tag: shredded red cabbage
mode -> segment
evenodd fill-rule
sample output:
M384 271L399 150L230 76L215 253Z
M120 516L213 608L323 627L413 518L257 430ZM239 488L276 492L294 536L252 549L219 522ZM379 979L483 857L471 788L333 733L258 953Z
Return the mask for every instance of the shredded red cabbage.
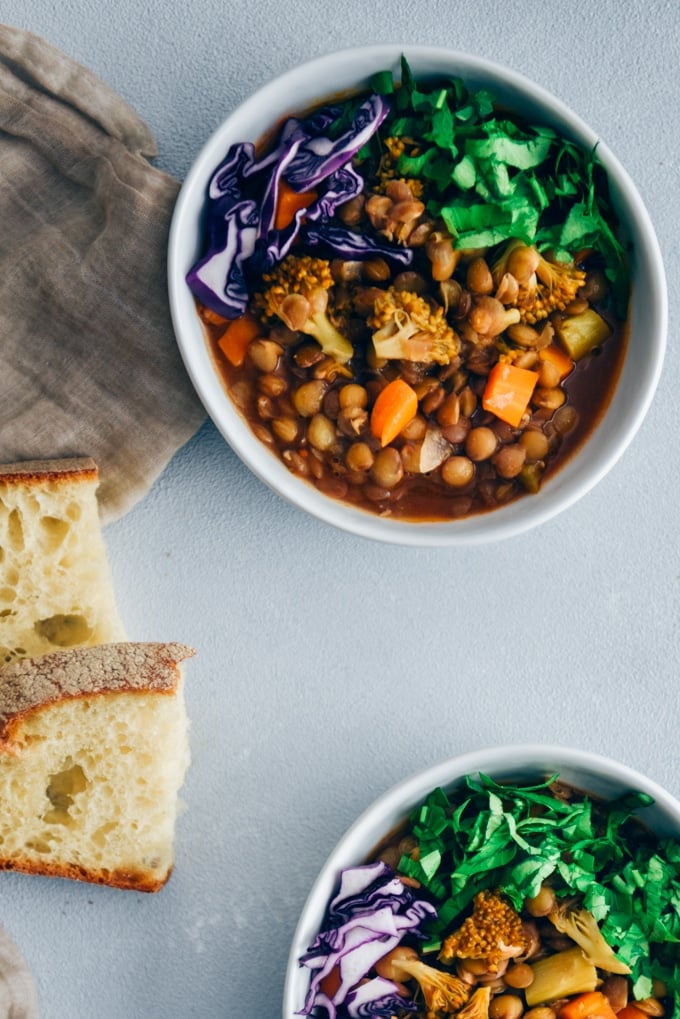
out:
M303 229L305 239L346 258L349 249L355 259L380 254L391 257L401 264L410 264L412 253L380 241L358 236L330 224L337 207L362 191L363 179L352 167L351 160L379 128L390 108L384 96L372 94L356 108L350 125L336 140L328 136L329 127L340 117L343 107L328 106L303 119L289 118L283 126L276 146L258 161L252 143L233 144L208 183L205 214L206 250L188 272L186 282L199 301L229 319L245 313L249 298L249 279L259 276L284 258ZM323 190L312 206L298 212L289 226L277 231L274 226L280 183L283 179L296 191Z
M318 223L305 222L302 233L305 242L312 247L318 247L332 255L350 260L360 260L379 256L402 266L411 265L413 254L412 249L399 247L381 239L376 235L360 234L338 224L323 221Z
M337 139L333 141L319 131L308 133L301 143L298 155L286 176L287 182L296 190L300 191L313 189L319 185L334 172L347 164L360 149L367 143L383 122L390 109L385 97L374 93L369 96L356 110L350 127Z
M385 1017L392 1019L396 1012L417 1011L417 1003L408 1000L395 991L395 986L392 982L381 977L376 977L363 983L348 993L344 1007L350 1019L374 1019L374 1017Z
M299 961L313 972L304 1006L298 1015L309 1016L314 1008L324 1008L330 1019L340 1016L364 1017L390 1015L387 1004L396 1000L402 1009L415 1009L414 1004L400 994L397 985L387 980L371 980L372 990L363 982L378 961L400 943L406 933L419 936L424 919L436 917L436 910L431 903L416 898L414 894L385 863L378 863L346 869L341 873L339 889L329 905L323 929ZM324 980L335 970L338 985L331 997L322 987Z
M187 274L187 282L194 295L207 306L228 318L236 318L244 312L247 301L247 285L245 271L245 262L254 255L257 238L258 210L253 201L240 201L227 208L221 218L213 218L210 228L210 250Z
M308 222L328 220L333 216L338 206L349 200L360 193L363 187L363 179L350 163L339 168L329 175L325 182L325 192L305 211L305 217Z

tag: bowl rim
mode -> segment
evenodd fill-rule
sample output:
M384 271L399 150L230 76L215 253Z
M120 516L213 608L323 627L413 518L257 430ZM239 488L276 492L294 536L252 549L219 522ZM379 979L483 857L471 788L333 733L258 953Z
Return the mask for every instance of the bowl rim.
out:
M198 396L219 432L255 476L289 503L324 522L357 536L394 544L427 547L475 545L516 536L551 519L584 497L616 464L637 433L652 403L664 362L668 328L668 294L662 255L650 216L632 179L606 143L562 100L521 73L485 58L446 47L411 44L383 44L335 50L305 61L266 82L233 109L207 139L192 164L177 197L169 229L167 271L171 319L182 360ZM269 126L312 102L322 89L309 83L327 82L328 90L364 84L376 69L395 65L403 53L412 65L426 65L429 73L457 74L474 84L481 78L489 87L512 92L543 109L546 118L555 122L584 145L596 145L635 239L636 252L654 272L648 274L651 344L622 425L602 450L593 441L602 428L622 382L618 379L609 407L583 446L549 478L540 492L491 511L445 521L418 521L393 519L363 510L323 494L308 482L295 476L254 436L231 401L215 367L184 276L196 255L199 241L199 214L209 177L231 142L258 139L266 129L254 131L255 139L237 134L241 121L264 119ZM591 466L582 458L589 447L596 455ZM303 85L309 94L296 103L293 98ZM629 322L637 304L634 288Z
M658 783L633 767L612 757L585 749L552 743L513 743L504 745L492 745L445 758L408 775L391 786L371 802L349 826L326 858L313 882L300 912L291 943L285 974L281 1019L293 1019L302 1005L300 990L308 981L308 976L299 964L299 959L319 929L325 907L331 896L341 869L360 863L377 843L436 787L451 789L466 775L482 772L503 779L523 769L529 775L558 772L568 780L577 774L588 775L603 787L611 785L619 789L635 789L649 794L655 802L648 809L671 821L680 839L680 800Z

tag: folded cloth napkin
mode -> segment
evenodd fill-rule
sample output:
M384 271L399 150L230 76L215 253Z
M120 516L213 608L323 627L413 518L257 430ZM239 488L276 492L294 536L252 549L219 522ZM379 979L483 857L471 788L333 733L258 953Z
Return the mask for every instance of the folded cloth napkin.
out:
M29 968L24 958L5 930L0 926L0 1016L4 1019L37 1019L39 1012L36 988Z
M198 428L205 415L186 374L174 338L167 300L166 267L167 233L179 184L147 161L157 153L152 135L132 108L88 70L39 37L13 27L0 24L0 462L86 455L96 459L101 479L99 494L103 522L119 517L144 495L172 456Z

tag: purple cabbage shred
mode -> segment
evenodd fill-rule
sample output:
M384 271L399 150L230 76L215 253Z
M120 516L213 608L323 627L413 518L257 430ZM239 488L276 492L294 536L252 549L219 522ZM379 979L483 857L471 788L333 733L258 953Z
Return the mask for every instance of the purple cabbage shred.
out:
M396 1012L417 1011L416 1003L405 998L397 992L394 984L390 981L380 977L375 977L349 992L345 1000L344 1007L350 1019L373 1019L373 1017L386 1017L392 1019Z
M385 863L378 863L345 869L342 873L338 890L328 907L323 929L300 960L300 964L312 971L309 989L303 1009L297 1014L308 1017L317 1009L324 1009L329 1019L348 1017L360 1019L394 1014L395 1003L399 1008L414 1011L416 1005L399 993L399 988L391 981L369 976L376 963L399 944L406 934L422 936L422 922L436 916L436 909L427 901L419 899ZM331 997L322 988L323 981L335 969L337 973L338 987Z
M339 106L328 106L303 119L289 118L282 127L276 146L258 161L251 142L232 145L208 182L205 215L206 249L187 274L187 284L196 297L208 307L229 319L245 313L249 298L249 282L285 258L297 237L336 256L358 259L382 255L401 265L411 264L412 252L387 242L354 233L332 222L337 207L362 191L363 179L352 167L352 159L379 128L390 109L385 97L373 93L356 108L351 124L338 138L331 139L327 132L343 111ZM317 190L318 198L305 210L299 210L290 225L278 231L274 225L281 180L297 191Z
M317 224L307 222L303 229L304 240L308 245L318 248L332 256L352 260L360 260L375 257L382 257L400 266L407 267L412 263L413 253L411 249L398 247L376 236L358 233L337 224L323 221Z

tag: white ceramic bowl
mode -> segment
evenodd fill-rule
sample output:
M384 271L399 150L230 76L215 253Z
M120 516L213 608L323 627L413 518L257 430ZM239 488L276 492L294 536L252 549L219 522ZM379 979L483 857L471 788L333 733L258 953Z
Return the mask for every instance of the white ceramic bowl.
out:
M557 773L568 784L595 796L613 798L632 789L650 794L656 803L640 814L656 833L680 839L680 802L657 784L631 768L614 760L585 751L553 745L514 745L479 750L444 761L404 780L377 799L347 831L326 861L309 894L294 935L289 957L283 999L283 1019L292 1019L303 1005L309 984L309 971L300 967L299 960L321 928L327 906L343 868L363 863L379 842L407 818L408 814L435 788L452 789L464 776L481 772L498 781L540 781Z
M174 327L185 365L205 408L225 439L258 477L286 499L320 519L361 536L408 545L437 546L472 544L514 535L550 519L587 493L615 464L636 433L646 413L657 384L665 350L667 326L667 294L662 259L651 222L634 185L616 158L579 117L553 96L518 73L473 56L444 49L406 45L384 45L340 51L303 64L266 85L232 112L206 143L189 172L176 203L169 239L169 294ZM397 68L403 52L416 75L458 75L473 89L484 87L529 118L549 123L588 149L598 143L598 155L608 172L613 199L634 248L633 289L629 346L613 399L600 423L580 451L543 484L541 491L488 513L449 522L405 522L377 516L336 501L290 473L278 458L258 441L233 405L217 373L184 276L200 254L200 224L207 183L232 142L257 141L289 114L298 114L325 97L367 85L370 75L385 68Z

